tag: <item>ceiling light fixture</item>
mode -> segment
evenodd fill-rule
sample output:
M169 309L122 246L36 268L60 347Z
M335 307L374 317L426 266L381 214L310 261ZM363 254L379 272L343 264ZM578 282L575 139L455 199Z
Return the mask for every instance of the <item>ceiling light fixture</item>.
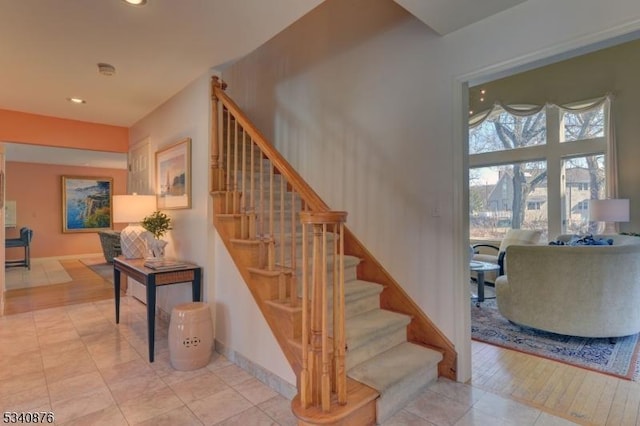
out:
M67 100L72 103L77 104L84 104L87 102L83 99L74 97L68 97Z
M115 74L116 70L114 66L110 64L106 63L98 63L97 66L98 68L98 72L102 75L108 76L112 76Z
M148 0L122 0L126 3L130 5L137 6L142 6L146 5L147 1Z

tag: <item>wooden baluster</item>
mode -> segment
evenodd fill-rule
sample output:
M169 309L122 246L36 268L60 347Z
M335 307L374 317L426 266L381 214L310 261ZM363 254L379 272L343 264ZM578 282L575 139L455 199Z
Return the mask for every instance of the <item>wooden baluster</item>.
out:
M235 120L234 127L233 149L234 149L233 161L233 165L232 188L233 194L232 198L233 202L232 213L236 214L240 213L239 194L238 172L239 168L238 164L239 158L239 151L238 147L239 143L239 125L237 120Z
M284 223L285 215L284 199L285 183L284 177L280 174L280 197L279 220L280 224L279 235L279 261L280 269L284 272L285 262L285 250L286 246L285 235L285 221ZM279 296L280 300L286 299L286 283L284 273L281 271L279 284Z
M226 213L232 213L232 204L231 195L230 191L232 191L231 180L231 140L231 123L232 119L231 114L228 110L227 113L227 123L226 146L226 172L226 185L225 189L226 193Z
M321 230L321 256L322 278L321 283L322 289L321 312L322 360L321 395L321 408L326 412L330 410L331 387L330 372L330 368L331 362L328 344L328 301L327 290L328 286L327 277L327 223L321 225L317 225Z
M269 237L267 241L268 246L267 249L267 269L271 271L275 270L275 242L274 231L275 233L274 224L275 219L274 204L274 168L273 164L269 161L269 214L268 233Z
M248 238L248 226L247 203L246 182L247 178L246 163L246 132L243 132L242 139L242 154L241 175L240 200L240 212L241 216L240 223L240 228L241 238Z
M309 387L309 396L312 404L327 412L330 408L332 391L336 392L338 404L346 404L346 384L344 314L344 246L343 240L345 212L316 212L302 211L300 215L303 228L303 313L307 302L310 307L308 341L309 346L307 363ZM329 283L333 286L333 304L334 308L333 327L333 346L330 347L329 332L328 289ZM312 225L313 235L311 253L312 272L309 274L305 266L309 256L307 248L307 228ZM310 302L305 299L305 285L310 275ZM332 274L331 284L328 282L328 273ZM327 241L328 237L333 238L330 245ZM330 237L329 228L333 231Z
M312 248L311 297L310 305L311 309L311 313L310 318L311 322L310 341L312 361L311 366L311 379L312 395L314 403L317 404L321 402L321 384L320 380L322 369L321 363L322 359L322 317L321 313L322 309L322 264L321 231L320 226L314 223L313 228Z
M302 329L302 366L300 378L300 392L301 404L304 408L308 408L312 402L310 385L309 356L310 349L309 346L309 299L308 291L309 281L308 276L307 229L307 225L303 223L302 230Z
M296 205L295 201L296 193L292 188L291 193L291 206L292 204L291 213L291 234L292 238L291 249L291 271L292 271L290 283L290 305L294 308L298 306L298 296L296 266L297 260L297 244L296 219ZM304 240L302 243L304 248Z
M219 106L220 101L216 90L226 90L226 84L216 76L213 76L211 83L211 156L211 191L219 191L223 189L222 187L224 180L224 171L222 163L222 159L220 143L220 129L219 125L221 112Z
M249 195L250 204L249 211L250 209L249 224L249 239L256 239L257 235L256 213L255 194L255 154L254 156L255 149L253 140L250 137L250 145L251 149L250 154L250 197Z
M334 288L334 342L335 374L336 390L339 404L344 405L347 403L346 364L345 354L346 350L345 325L345 311L344 256L344 222L340 222L339 226L337 255L338 257L338 277L337 288Z

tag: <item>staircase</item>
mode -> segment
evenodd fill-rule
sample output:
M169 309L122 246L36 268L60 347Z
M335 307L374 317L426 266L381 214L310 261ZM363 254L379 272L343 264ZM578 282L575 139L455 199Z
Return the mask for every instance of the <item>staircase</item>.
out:
M443 335L345 226L346 212L332 212L252 124L224 91L225 84L214 76L212 84L212 195L214 207L214 224L297 377L298 394L292 403L292 409L302 425L323 424L363 425L383 422L440 376L455 379L456 354L450 341Z

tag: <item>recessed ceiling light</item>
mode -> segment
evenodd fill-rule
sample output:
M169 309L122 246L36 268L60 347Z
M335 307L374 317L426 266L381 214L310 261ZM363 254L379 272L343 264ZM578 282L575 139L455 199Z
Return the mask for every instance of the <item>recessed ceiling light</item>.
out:
M110 64L104 63L98 63L97 65L99 73L106 76L112 76L115 74L116 70L114 66Z
M68 101L75 104L84 104L87 102L83 99L74 97L71 97L67 98Z
M142 6L146 5L147 1L148 0L123 0L125 3L136 6Z

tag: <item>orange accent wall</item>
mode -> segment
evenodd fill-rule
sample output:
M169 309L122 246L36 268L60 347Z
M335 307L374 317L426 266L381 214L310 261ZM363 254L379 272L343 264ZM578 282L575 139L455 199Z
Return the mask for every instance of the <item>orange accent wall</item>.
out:
M38 145L74 148L101 151L126 153L128 149L128 128L52 117L0 109L0 141L22 143Z
M31 258L99 253L102 251L97 233L62 233L62 204L61 175L80 176L113 177L113 195L126 194L127 174L126 169L114 169L56 165L20 162L6 162L6 200L16 200L17 224L16 228L6 228L6 238L17 237L20 227L27 226L33 229L34 233L31 248ZM7 260L21 258L22 248L13 248L6 251ZM115 229L122 229L123 225L118 224Z

